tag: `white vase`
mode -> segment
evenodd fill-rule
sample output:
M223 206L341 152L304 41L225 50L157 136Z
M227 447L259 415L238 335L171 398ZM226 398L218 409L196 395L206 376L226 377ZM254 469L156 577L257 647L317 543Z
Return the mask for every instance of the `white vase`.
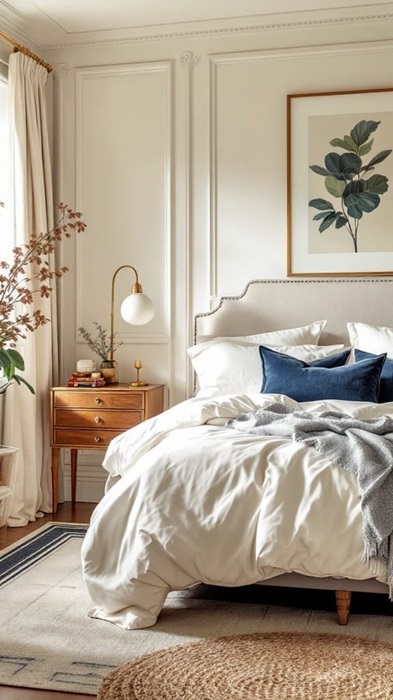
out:
M0 527L4 526L10 514L12 505L12 499L11 497L15 486L17 461L19 449L15 447L0 446Z
M3 443L4 421L4 415L5 395L5 391L4 393L0 393L0 445L4 444ZM7 384L7 380L4 376L0 376L0 392L5 383L6 384Z

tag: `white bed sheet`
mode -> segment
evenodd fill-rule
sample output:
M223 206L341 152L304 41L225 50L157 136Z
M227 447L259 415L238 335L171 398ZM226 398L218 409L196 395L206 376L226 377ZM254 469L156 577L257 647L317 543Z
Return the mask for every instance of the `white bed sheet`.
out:
M95 510L82 549L83 572L92 602L88 615L112 622L126 629L135 629L154 625L170 590L182 589L199 582L224 586L242 586L269 579L287 571L317 577L333 576L360 580L371 578L386 582L384 566L374 560L363 562L362 521L359 492L353 476L312 449L290 440L239 433L225 426L225 422L241 413L258 409L278 401L309 411L337 410L362 419L374 418L387 413L393 417L393 405L338 401L320 401L300 404L283 395L235 394L210 399L190 399L122 434L111 442L103 463L112 477L121 477L108 491Z

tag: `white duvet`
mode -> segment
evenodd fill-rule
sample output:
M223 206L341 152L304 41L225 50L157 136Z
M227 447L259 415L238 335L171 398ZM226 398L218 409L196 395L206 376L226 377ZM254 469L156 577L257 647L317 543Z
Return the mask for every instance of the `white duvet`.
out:
M119 477L95 509L82 549L83 572L93 606L89 612L90 616L110 621L128 630L154 625L170 590L185 588L199 582L224 586L242 586L269 579L285 572L294 572L316 577L334 576L355 579L375 578L386 581L384 566L377 561L363 562L362 520L359 494L354 477L337 464L332 464L314 449L290 440L241 433L225 427L225 422L243 412L252 411L278 401L309 411L337 410L362 419L393 414L393 405L338 401L320 401L300 404L282 395L239 394L210 399L190 399L122 434L109 445L103 464L112 477Z

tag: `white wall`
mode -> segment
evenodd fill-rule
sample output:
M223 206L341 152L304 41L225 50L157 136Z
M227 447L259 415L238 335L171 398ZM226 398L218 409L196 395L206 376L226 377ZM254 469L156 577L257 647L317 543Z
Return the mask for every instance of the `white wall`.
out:
M315 13L303 22L243 31L214 32L153 41L147 38L126 42L59 49L47 55L54 66L55 124L55 165L57 198L81 210L89 227L74 249L69 245L64 255L71 272L65 277L62 303L63 379L75 368L76 360L90 355L77 333L78 326L88 327L93 319L109 327L111 277L118 266L129 263L138 269L143 287L156 306L156 316L148 326L135 328L126 325L117 313L114 326L125 345L118 350L121 382L130 380L134 358L142 358L144 379L168 386L168 404L177 403L192 393L192 377L185 350L192 342L194 313L208 309L212 299L223 294L240 294L248 279L286 277L286 224L286 94L393 87L393 22L373 15L371 9L353 22L342 11L319 20ZM99 453L80 454L78 497L86 500L99 498L103 482ZM132 278L125 272L116 285L117 302L128 293Z

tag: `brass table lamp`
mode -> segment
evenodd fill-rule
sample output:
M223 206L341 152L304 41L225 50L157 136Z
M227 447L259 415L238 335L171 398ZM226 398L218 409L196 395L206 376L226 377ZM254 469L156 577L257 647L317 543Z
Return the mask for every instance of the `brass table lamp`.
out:
M112 279L111 294L111 314L110 337L110 359L114 364L114 301L115 281L118 274L123 269L128 268L132 270L135 276L135 280L133 285L131 294L124 299L119 310L124 321L132 325L143 325L148 323L154 316L154 307L150 298L143 293L141 284L139 282L137 270L132 265L121 265L115 272ZM140 360L136 360L134 366L137 371L137 378L136 382L130 382L130 386L145 386L148 384L139 380L139 374L142 364Z

